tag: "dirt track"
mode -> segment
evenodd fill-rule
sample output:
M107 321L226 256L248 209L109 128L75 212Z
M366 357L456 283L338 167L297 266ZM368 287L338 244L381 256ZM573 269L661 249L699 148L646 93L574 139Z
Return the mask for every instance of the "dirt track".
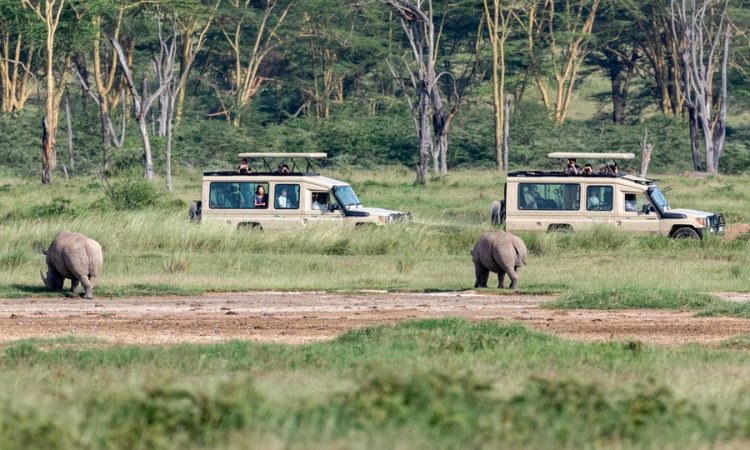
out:
M371 292L356 294L306 292L298 293L255 292L251 293L214 294L192 297L152 297L119 299L101 298L91 301L79 299L0 299L0 342L32 337L43 338L72 335L97 337L118 343L154 344L189 342L203 343L234 339L246 339L269 342L300 343L330 339L349 329L421 318L452 316L476 320L518 321L532 328L578 340L597 341L632 339L659 344L714 343L741 333L750 333L750 320L727 318L697 318L689 311L657 310L597 311L585 310L564 311L541 309L537 305L553 298L548 296L516 295L486 295L469 292L432 294ZM728 300L750 301L750 294L720 294Z

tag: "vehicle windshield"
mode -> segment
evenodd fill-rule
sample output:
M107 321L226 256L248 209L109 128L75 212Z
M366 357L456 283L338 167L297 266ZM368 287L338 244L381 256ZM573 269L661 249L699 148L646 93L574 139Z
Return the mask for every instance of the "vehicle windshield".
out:
M337 198L341 204L345 207L361 204L358 199L356 195L350 186L346 185L347 186L336 186L335 193Z
M654 186L650 191L650 195L653 201L663 210L668 210L669 206L668 202L661 191L660 191L658 187Z

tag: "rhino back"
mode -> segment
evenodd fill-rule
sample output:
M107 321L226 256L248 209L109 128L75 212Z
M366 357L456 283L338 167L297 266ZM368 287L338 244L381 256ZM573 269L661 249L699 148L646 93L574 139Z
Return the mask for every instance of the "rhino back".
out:
M74 279L80 279L82 275L97 274L101 268L103 261L103 257L100 245L95 241L79 233L65 232L60 232L50 246L47 255L47 259L48 265L52 265L60 274L67 278Z

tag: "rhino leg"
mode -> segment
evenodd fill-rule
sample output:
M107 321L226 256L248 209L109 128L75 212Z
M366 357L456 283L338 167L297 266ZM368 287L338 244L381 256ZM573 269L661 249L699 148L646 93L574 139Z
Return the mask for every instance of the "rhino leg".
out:
M475 279L476 279L475 283L474 288L487 288L487 283L489 276L489 270L484 267L481 263L474 261L475 269Z
M508 267L506 271L511 281L510 287L508 288L513 289L517 289L518 275L514 267Z
M82 275L80 281L83 286L85 290L83 297L86 299L92 299L94 298L93 293L93 284L87 275Z
M505 271L500 270L502 271L498 272L498 288L500 288L500 289L504 288L505 275Z
M76 292L77 289L79 284L79 280L75 278L74 277L71 281L70 293L72 294Z

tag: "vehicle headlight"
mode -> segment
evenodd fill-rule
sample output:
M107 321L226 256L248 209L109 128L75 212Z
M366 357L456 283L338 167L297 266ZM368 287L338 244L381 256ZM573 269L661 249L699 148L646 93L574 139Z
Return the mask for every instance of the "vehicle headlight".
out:
M706 223L706 219L704 218L696 218L695 220L698 225L702 227L704 227Z

